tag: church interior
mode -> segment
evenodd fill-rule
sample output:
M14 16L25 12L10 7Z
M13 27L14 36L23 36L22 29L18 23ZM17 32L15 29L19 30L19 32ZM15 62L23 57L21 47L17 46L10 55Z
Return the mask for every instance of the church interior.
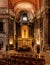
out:
M50 65L50 1L48 0L0 0L0 65L5 65L3 64L8 65Z

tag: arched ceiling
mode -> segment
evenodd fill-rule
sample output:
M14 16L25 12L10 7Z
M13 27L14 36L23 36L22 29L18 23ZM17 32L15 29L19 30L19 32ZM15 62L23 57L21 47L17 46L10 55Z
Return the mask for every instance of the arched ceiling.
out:
M9 8L10 8L17 14L19 11L24 10L30 11L30 12L34 14L35 10L39 10L42 6L43 0L9 0Z
M30 18L32 18L34 14L34 12L36 12L40 9L41 9L43 2L43 0L8 0L9 2L9 8L10 8L15 12L16 16L17 18L17 16L21 10L27 10L30 14L29 13Z
M0 0L0 7L8 7L17 13L17 11L24 9L28 9L26 10L33 12L36 10L40 9L42 7L43 1L44 0Z
M26 2L31 3L35 8L36 9L41 8L42 2L42 0L9 0L9 7L13 9L19 2L24 2L22 3Z
M34 12L34 10L37 10L41 8L42 4L42 1L44 0L0 0L0 7L8 7L14 11L16 12L22 9L26 9L30 11Z

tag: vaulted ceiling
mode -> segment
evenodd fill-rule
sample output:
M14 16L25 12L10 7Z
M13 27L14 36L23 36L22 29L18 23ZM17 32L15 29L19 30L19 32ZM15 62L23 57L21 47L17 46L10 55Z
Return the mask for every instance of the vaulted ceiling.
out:
M30 12L28 13L32 12L30 13L34 13L34 12L39 10L42 6L43 4L43 0L0 0L0 7L8 7L14 11L16 13L18 13L22 10L26 10Z
M9 8L11 8L14 12L18 13L16 12L20 12L18 11L20 10L24 9L22 10L27 10L31 12L32 13L36 12L35 11L35 10L39 10L42 6L43 2L43 0L8 0L9 2Z
M9 0L9 7L13 9L18 3L22 2L25 3L23 2L31 3L36 9L40 8L42 4L42 0Z
M31 9L29 10L33 9L37 10L41 8L43 3L43 0L0 0L0 7L9 7L11 9L16 11L22 8L27 9Z

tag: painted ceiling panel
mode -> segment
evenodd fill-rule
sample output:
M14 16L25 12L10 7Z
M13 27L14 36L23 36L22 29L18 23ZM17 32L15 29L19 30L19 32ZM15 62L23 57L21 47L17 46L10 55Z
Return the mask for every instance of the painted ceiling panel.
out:
M0 0L0 7L8 7L8 0Z

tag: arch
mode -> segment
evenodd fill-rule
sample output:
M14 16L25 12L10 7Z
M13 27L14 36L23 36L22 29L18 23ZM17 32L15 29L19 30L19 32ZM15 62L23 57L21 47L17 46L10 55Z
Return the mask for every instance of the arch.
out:
M17 4L16 5L14 8L14 12L18 13L18 11L23 10L28 10L32 12L33 14L35 10L35 8L31 3L27 2L20 2Z

